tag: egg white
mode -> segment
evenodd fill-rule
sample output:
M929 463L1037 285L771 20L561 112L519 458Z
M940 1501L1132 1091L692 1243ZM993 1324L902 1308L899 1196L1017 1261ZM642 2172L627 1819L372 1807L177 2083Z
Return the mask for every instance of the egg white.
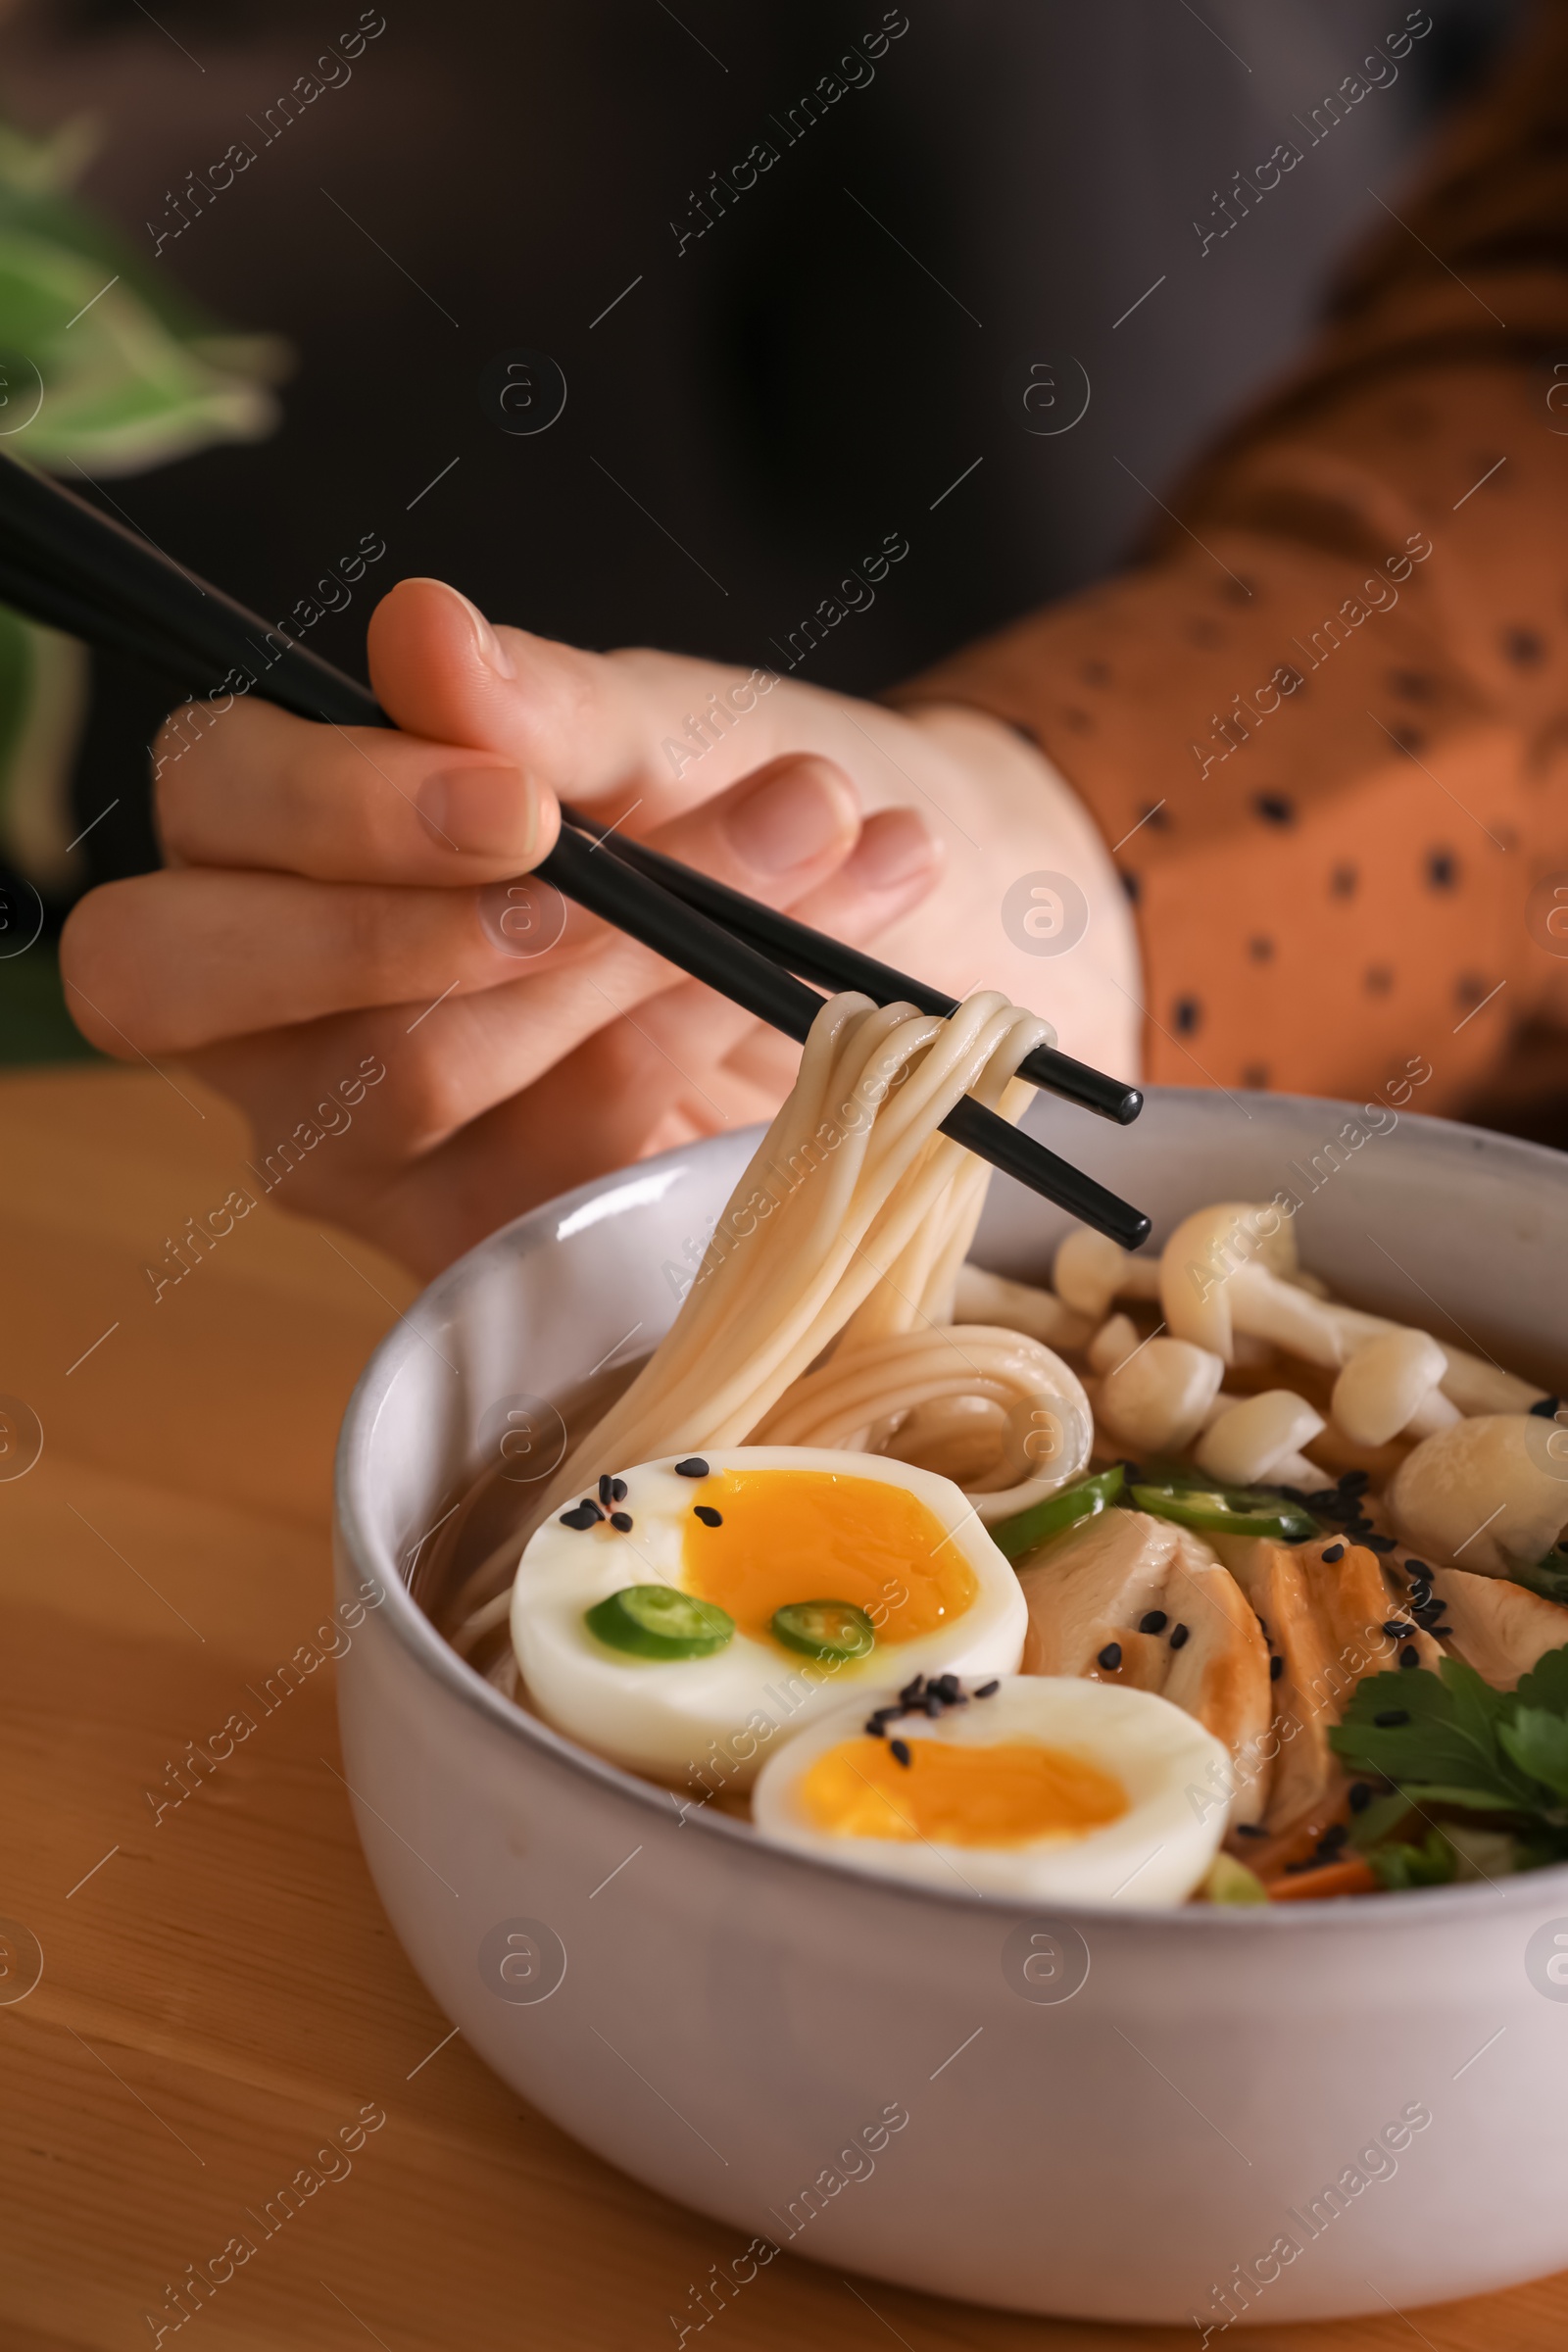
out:
M564 1527L556 1513L531 1536L515 1571L511 1613L512 1640L530 1704L557 1728L628 1769L712 1794L749 1788L764 1756L837 1706L847 1692L951 1671L979 1678L1013 1673L1021 1659L1028 1611L1017 1577L960 1490L946 1478L886 1457L819 1448L759 1446L706 1452L711 1472L755 1470L824 1472L908 1490L927 1507L972 1572L977 1590L969 1607L943 1627L830 1668L739 1630L724 1648L707 1657L655 1661L613 1651L589 1633L583 1613L611 1593L638 1583L682 1587L683 1546L700 1482L674 1475L675 1456L613 1473L624 1480L631 1532ZM832 1596L805 1591L802 1600ZM853 1700L862 1715L870 1699Z
M974 1746L1031 1739L1084 1758L1121 1783L1129 1810L1115 1822L1077 1837L1001 1847L841 1836L825 1832L807 1816L799 1794L804 1778L817 1758L841 1742L860 1736L870 1708L895 1701L896 1691L872 1692L836 1706L765 1763L753 1789L753 1820L760 1835L831 1864L877 1871L919 1884L1031 1900L1105 1903L1148 1909L1181 1902L1202 1882L1227 1826L1224 1807L1193 1804L1191 1789L1212 1790L1214 1769L1228 1767L1228 1750L1191 1716L1158 1694L1080 1679L1016 1676L1004 1679L994 1696L950 1709L934 1720L912 1713L889 1725L889 1735Z

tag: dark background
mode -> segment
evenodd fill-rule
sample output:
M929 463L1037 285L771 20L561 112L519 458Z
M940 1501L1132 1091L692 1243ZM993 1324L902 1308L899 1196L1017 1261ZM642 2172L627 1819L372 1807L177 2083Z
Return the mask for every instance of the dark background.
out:
M4 111L33 130L88 110L102 134L83 191L149 258L172 189L246 137L258 159L158 262L232 326L281 332L297 353L276 435L104 485L119 509L171 553L276 619L368 531L388 545L349 611L310 632L316 650L360 669L368 594L417 572L446 576L496 617L597 647L637 641L760 662L890 530L911 542L869 612L844 621L802 670L815 682L869 693L1023 609L1093 580L1128 553L1176 468L1300 350L1338 257L1386 219L1437 119L1477 80L1513 19L1502 4L1442 6L1392 89L1373 91L1231 235L1201 255L1196 227L1238 168L1250 172L1406 14L1394 0L1202 1L908 0L908 30L793 147L773 122L884 18L880 3L778 7L693 0L503 7L486 0L384 0L385 31L270 147L251 124L359 15L358 1L160 0L156 23L131 0L14 8L0 28ZM94 881L157 861L147 811L145 741L171 699L170 682L100 660L74 788L81 823L120 797L83 848ZM480 405L486 363L519 347L550 354L566 376L566 409L548 432L511 437ZM1092 396L1081 424L1053 438L1023 430L1015 366L1036 359L1085 369ZM758 184L680 254L669 222L762 137L783 151Z

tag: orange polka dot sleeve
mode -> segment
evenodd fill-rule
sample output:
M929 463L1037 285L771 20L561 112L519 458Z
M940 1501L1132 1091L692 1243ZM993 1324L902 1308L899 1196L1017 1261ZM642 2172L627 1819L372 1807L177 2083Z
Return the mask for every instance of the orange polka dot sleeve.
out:
M1169 498L1186 530L1169 529L1141 567L966 649L891 699L977 704L1033 735L1082 799L1113 853L1138 919L1145 973L1146 1073L1155 1081L1361 1096L1420 1058L1432 1066L1419 1107L1462 1108L1527 1020L1568 1020L1568 7L1544 9L1496 85L1447 139L1425 187L1348 280L1310 364Z

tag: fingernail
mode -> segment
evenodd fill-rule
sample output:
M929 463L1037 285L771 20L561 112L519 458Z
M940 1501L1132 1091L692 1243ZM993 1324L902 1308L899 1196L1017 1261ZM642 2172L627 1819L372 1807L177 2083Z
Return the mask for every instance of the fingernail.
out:
M454 591L465 608L474 634L476 650L481 661L499 676L510 680L515 676L514 666L488 620L461 592Z
M539 830L539 798L537 790L519 770L513 766L492 765L445 770L423 780L416 796L416 805L424 823L442 847L472 855L514 858L523 863L532 855Z
M816 764L808 763L760 783L724 817L724 834L743 862L760 873L780 874L819 857L844 838L847 828L846 787Z
M892 810L881 813L865 825L852 860L855 877L874 888L891 888L931 867L936 840L920 815L912 810Z

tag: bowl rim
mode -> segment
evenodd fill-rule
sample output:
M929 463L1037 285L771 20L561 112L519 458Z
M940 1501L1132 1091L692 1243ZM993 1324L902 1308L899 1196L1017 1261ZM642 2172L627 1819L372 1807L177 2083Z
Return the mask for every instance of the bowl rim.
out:
M378 1613L415 1666L481 1719L581 1779L661 1816L667 1796L678 1825L738 1847L762 1867L850 1881L868 1891L922 1907L934 1903L977 1917L987 1913L1012 1925L1032 1917L1178 1935L1336 1934L1360 1920L1371 1931L1405 1923L1474 1919L1482 1901L1528 1908L1532 1889L1568 1886L1568 1861L1488 1882L1380 1892L1345 1900L1237 1905L1195 1903L1144 1908L981 1894L901 1880L851 1860L827 1860L760 1838L751 1827L702 1802L684 1806L673 1790L643 1779L597 1754L508 1698L456 1652L416 1599L395 1556L376 1538L357 1488L356 1448L373 1439L386 1359L403 1347L421 1314L433 1318L467 1281L470 1258L548 1223L559 1225L591 1201L603 1200L619 1178L630 1184L661 1176L665 1190L707 1143L763 1136L761 1123L682 1146L588 1181L507 1221L441 1271L378 1343L357 1381L344 1412L334 1458L333 1491L336 1529L350 1561L383 1588ZM1494 1150L1551 1167L1568 1164L1568 1155L1533 1142L1425 1113L1398 1114L1440 1151ZM1210 1107L1213 1089L1150 1086L1147 1098ZM1331 1098L1281 1094L1267 1101L1352 1114L1356 1105Z

